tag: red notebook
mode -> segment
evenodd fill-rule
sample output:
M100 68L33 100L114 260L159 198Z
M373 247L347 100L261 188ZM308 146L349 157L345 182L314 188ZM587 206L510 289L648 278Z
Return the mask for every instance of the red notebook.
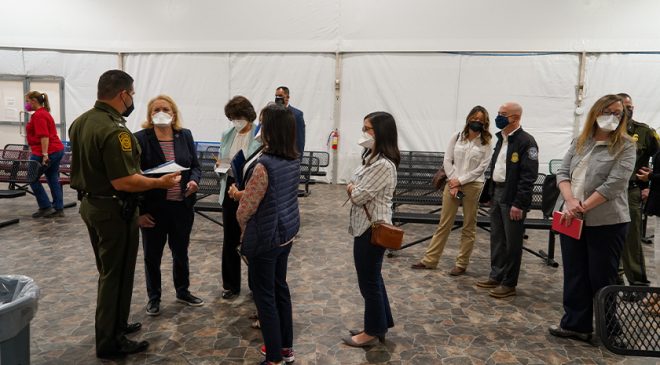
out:
M562 216L562 212L554 211L553 216L552 229L558 233L566 235L575 239L580 239L583 225L583 220L578 218L573 218L570 225L566 227L565 222L559 223Z

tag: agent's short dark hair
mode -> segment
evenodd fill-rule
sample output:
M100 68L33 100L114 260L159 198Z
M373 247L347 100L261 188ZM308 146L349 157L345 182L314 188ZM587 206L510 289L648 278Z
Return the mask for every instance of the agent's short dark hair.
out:
M246 98L242 96L234 96L225 106L224 111L227 118L232 120L245 118L249 122L253 122L256 118L256 113L254 108L250 101Z
M97 96L98 100L108 100L113 98L123 90L127 90L128 91L132 89L134 80L130 75L123 71L119 70L110 70L102 74L98 81Z
M290 96L290 91L288 87L286 86L280 86L276 88L276 90L280 89L283 90L283 91L286 96Z
M282 105L273 103L268 105L262 110L261 135L265 146L264 153L280 157L289 160L297 159L299 155L296 145L296 127L295 118L292 111Z
M381 154L393 162L398 167L400 160L400 152L398 146L398 136L396 124L394 117L389 113L381 111L373 112L364 117L364 120L368 120L371 122L374 133L374 144L372 150L366 150L363 154L363 163L365 158L370 161L379 154Z

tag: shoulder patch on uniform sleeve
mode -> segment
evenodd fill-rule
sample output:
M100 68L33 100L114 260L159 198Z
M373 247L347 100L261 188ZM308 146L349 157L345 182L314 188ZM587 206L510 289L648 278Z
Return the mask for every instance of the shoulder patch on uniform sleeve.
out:
M538 160L538 149L535 147L530 147L528 151L528 155L531 160Z
M653 136L654 136L656 140L660 140L660 136L658 135L657 131L653 130Z
M118 134L118 136L122 151L126 152L130 152L132 149L131 137L129 133L127 132L122 132Z

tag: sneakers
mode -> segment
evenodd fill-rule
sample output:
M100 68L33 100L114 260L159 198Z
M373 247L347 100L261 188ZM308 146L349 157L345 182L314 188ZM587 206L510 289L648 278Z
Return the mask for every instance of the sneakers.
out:
M502 285L490 290L489 293L490 296L498 299L505 298L510 296L514 296L516 295L516 291L515 287L510 287Z
M64 213L63 209L59 209L61 210L52 210L52 212L47 213L43 216L46 218L60 218L65 216Z
M490 278L486 279L488 280L482 280L478 281L475 283L477 287L484 288L495 288L500 285L500 282Z
M176 300L177 302L185 304L189 306L197 307L201 306L205 303L202 299L195 296L189 293L186 294L181 296L177 296Z
M47 207L49 208L39 208L38 211L32 214L32 218L37 218L44 217L48 215L52 214L56 212L52 207Z
M283 348L281 349L281 353L283 360L287 363L291 363L295 361L295 356L293 348ZM262 355L266 356L266 346L262 345L260 349Z
M157 299L153 299L148 302L146 310L146 314L150 316L156 316L160 314L160 300Z
M561 327L556 325L551 325L548 330L551 335L558 337L565 338L569 338L581 341L588 342L592 339L592 333L583 333L565 329Z
M237 298L240 292L236 292L231 290L223 290L221 295L223 299L230 300L228 299L232 299Z

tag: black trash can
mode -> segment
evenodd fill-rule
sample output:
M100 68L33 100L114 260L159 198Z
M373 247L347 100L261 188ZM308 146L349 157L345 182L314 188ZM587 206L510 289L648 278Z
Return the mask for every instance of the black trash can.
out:
M30 363L30 322L34 316L37 310L40 290L30 277L19 275L0 275L0 364L15 364L26 365Z

